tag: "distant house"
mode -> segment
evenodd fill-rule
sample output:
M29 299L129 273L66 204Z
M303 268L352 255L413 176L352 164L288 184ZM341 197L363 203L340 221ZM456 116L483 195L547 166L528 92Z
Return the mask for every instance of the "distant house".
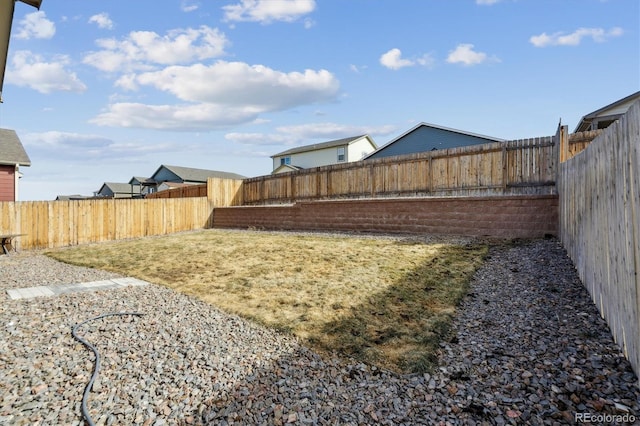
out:
M505 142L501 139L477 134L422 122L381 147L374 152L368 155L365 159L371 159L401 155L466 146L498 142Z
M588 114L582 117L575 130L574 133L601 129L603 129L607 127L626 113L629 108L636 100L640 99L640 90L626 97L612 103Z
M148 180L149 185L153 182L153 188L150 187L150 192L157 191L160 185L164 182L171 182L192 185L206 183L208 178L235 179L242 180L247 178L238 174L220 171L209 170L184 167L167 165L161 165L156 171Z
M377 146L371 137L367 135L358 136L335 140L327 142L297 147L279 153L272 156L273 162L273 169L272 174L274 174L327 165L359 161L375 150Z
M18 200L18 196L19 178L22 176L19 170L20 165L27 167L31 165L30 160L15 131L8 129L0 129L0 201L14 201Z
M140 185L134 185L127 183L121 183L105 182L100 189L96 192L94 194L95 197L104 198L141 198L141 189Z
M127 183L131 185L136 185L140 187L141 194L146 195L155 191L157 186L156 182L149 178L143 177L135 176L130 179L131 180Z

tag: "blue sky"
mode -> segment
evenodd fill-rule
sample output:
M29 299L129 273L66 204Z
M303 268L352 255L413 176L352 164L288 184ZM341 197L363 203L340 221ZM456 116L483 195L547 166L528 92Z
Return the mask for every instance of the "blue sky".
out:
M0 127L16 130L33 164L22 169L19 200L51 200L61 193L90 195L105 182L126 182L133 176L150 176L162 164L226 171L252 177L271 173L271 155L292 147L368 133L381 146L422 121L508 140L553 135L560 119L573 131L581 116L640 90L640 3L636 0L135 0L43 0L40 11L21 2L16 5L0 114Z

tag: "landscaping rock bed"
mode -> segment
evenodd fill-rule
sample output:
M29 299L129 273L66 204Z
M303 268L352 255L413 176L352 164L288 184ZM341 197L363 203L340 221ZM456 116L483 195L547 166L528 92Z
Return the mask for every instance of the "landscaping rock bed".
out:
M0 256L1 289L0 334L0 424L23 425L84 424L80 407L83 391L93 370L93 355L70 335L72 326L87 319L110 312L140 312L142 317L126 316L102 318L82 326L77 333L97 347L102 357L101 371L89 399L89 412L97 424L181 425L188 424L315 424L319 425L350 424L572 424L579 414L601 424L625 423L640 415L638 380L612 338L558 241L548 239L492 248L485 265L475 274L470 291L457 312L450 341L441 344L440 368L431 374L402 376L354 361L322 357L300 344L296 339L223 312L197 300L157 285L25 300L9 300L4 289L97 280L116 277L110 273L62 264L35 252Z

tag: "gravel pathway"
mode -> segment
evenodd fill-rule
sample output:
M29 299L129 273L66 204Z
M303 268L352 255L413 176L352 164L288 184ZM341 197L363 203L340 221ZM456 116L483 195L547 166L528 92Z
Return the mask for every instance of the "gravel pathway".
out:
M630 424L640 413L640 391L635 377L580 283L564 250L556 240L540 240L516 246L492 249L487 263L476 273L470 293L459 309L452 340L441 345L441 367L435 374L400 376L361 363L322 358L287 336L227 314L194 299L156 285L25 300L9 300L4 289L117 278L116 274L61 264L35 252L0 256L0 303L0 425L82 425L81 395L93 369L93 355L71 337L70 327L89 318L110 312L141 312L144 316L107 317L82 326L77 333L97 347L103 357L100 374L89 399L89 411L97 424L176 425L217 424L298 424L302 425L413 424L572 424L579 415L595 424Z

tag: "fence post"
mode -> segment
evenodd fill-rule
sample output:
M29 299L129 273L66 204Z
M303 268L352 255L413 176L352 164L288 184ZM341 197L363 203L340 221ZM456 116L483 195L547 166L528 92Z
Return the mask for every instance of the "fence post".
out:
M290 180L290 185L291 199L291 203L295 203L296 192L295 187L295 180L294 173L291 173Z
M503 168L502 173L502 184L503 196L506 192L506 190L508 183L508 160L507 143L509 142L504 142L502 148L502 164Z

